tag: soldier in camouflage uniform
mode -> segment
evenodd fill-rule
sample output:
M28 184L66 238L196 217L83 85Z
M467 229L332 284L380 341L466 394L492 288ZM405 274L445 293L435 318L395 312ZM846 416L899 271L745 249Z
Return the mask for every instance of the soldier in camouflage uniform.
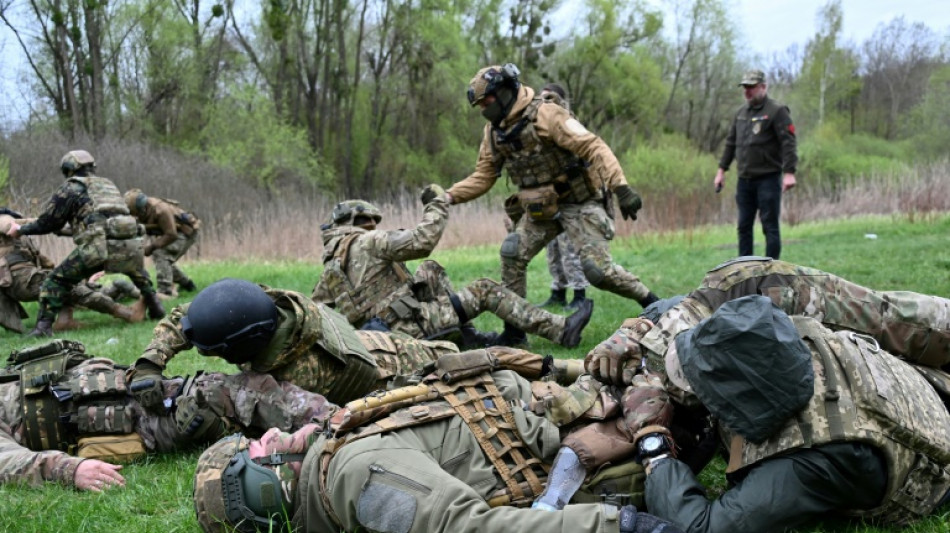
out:
M448 211L444 190L433 184L423 192L424 213L422 222L412 230L375 230L381 216L375 206L360 200L349 200L336 205L331 223L322 227L324 272L313 293L314 299L332 306L357 327L374 318L381 319L390 330L404 332L417 338L438 338L466 323L486 310L516 327L569 347L575 347L580 341L580 333L589 321L593 305L592 301L587 302L568 318L542 310L490 279L481 278L456 292L439 264L432 261L424 262L413 275L404 262L429 256L441 237L447 223ZM504 334L491 344L514 344L522 341Z
M195 347L202 355L219 356L247 371L269 374L278 380L292 382L306 390L322 394L331 402L339 404L381 388L395 375L409 374L445 353L457 352L459 348L450 342L416 340L404 334L355 330L341 314L296 292L264 287L242 280L224 279L202 290L192 303L178 306L156 326L152 340L140 358L135 362L131 388L139 402L148 409L160 409L163 396L159 384L161 372L177 353Z
M252 372L233 374L199 372L196 376L160 379L163 408L157 413L146 412L127 393L124 367L110 360L88 356L80 342L58 340L47 344L13 352L10 365L0 369L0 470L0 481L71 480L71 475L55 469L73 470L82 458L96 457L104 460L131 459L144 452L167 453L212 442L236 430L258 436L271 426L284 431L294 431L308 424L322 425L337 408L320 395L306 391L288 382L279 382L270 375ZM116 448L104 453L90 446L86 439L107 436L113 443L122 442L121 455ZM39 383L36 376L42 376L42 384L23 387L24 383ZM65 452L77 454L79 458L67 456Z
M176 282L182 291L191 292L196 289L194 282L175 264L193 245L197 240L201 221L193 214L182 209L177 201L147 196L139 189L131 189L124 194L124 198L131 214L137 218L140 223L145 225L147 234L152 237L144 249L145 257L151 256L156 268L156 278L159 294L171 297L174 293L174 286Z
M519 188L519 198L525 213L501 246L502 278L503 285L522 297L526 294L526 268L531 259L551 240L561 233L566 233L578 250L584 275L596 287L635 300L645 307L656 300L656 296L634 275L612 260L608 242L615 236L610 193L617 195L622 217L635 219L642 204L641 197L628 185L617 159L601 138L590 132L562 106L536 96L534 90L519 83L517 67L509 64L502 67L494 66L482 68L471 81L468 93L469 104L482 107L482 113L489 121L485 128L474 173L448 189L449 203L462 203L475 199L488 191L501 175L502 168L507 168L510 177Z
M598 489L589 490L592 503L576 503L554 513L524 509L543 489L548 469L560 442L559 428L546 418L521 407L533 402L532 385L510 371L476 373L460 380L427 379L422 385L391 391L395 403L367 404L357 400L332 418L332 432L318 434L311 427L289 436L270 431L258 442L237 434L221 440L203 453L196 468L194 499L198 522L206 532L230 531L235 525L242 529L310 531L314 532L363 530L414 533L434 531L468 532L517 530L554 532L679 533L676 527L627 505L619 509L610 503L599 503ZM223 491L225 486L244 486L245 491Z
M77 150L65 154L60 165L67 182L52 196L43 213L33 222L23 225L13 224L7 233L11 237L46 234L59 230L66 224L70 224L76 247L64 261L55 267L42 285L37 323L30 336L51 336L53 323L73 287L99 270L126 274L141 292L147 306L150 318L157 319L166 314L156 294L144 265L139 224L129 214L121 195L112 181L95 175L95 161L87 151Z
M22 333L24 329L22 321L27 315L20 302L36 301L40 298L41 286L49 275L53 266L52 262L37 249L29 239L9 237L7 232L15 222L14 218L7 214L0 214L0 326L11 331ZM139 322L142 318L134 310L115 301L105 293L86 283L79 283L72 288L66 301L71 305L80 305L101 313L110 315L128 322Z

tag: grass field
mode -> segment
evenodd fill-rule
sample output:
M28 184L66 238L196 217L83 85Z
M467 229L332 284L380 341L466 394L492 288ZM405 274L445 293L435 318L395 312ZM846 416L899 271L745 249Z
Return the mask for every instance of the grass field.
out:
M199 532L191 503L192 476L197 452L171 456L154 456L124 469L128 487L103 494L80 493L51 485L37 489L0 484L0 532ZM897 216L857 218L784 227L783 259L836 273L861 284L884 290L911 290L944 296L950 295L950 215L935 215L910 219ZM661 297L684 293L696 287L706 270L736 254L734 228L717 226L676 233L637 236L613 242L612 252L616 260L638 275ZM183 264L201 287L223 277L240 277L309 294L320 273L320 265L298 262L253 263L232 262L198 263ZM153 323L122 325L108 317L80 311L76 315L86 328L60 336L84 342L89 353L108 357L131 364L149 342ZM610 294L591 289L596 304L594 317L579 348L568 350L536 337L531 339L533 351L565 358L581 358L592 346L612 332L623 318L637 314L640 306ZM438 250L433 257L442 263L458 286L479 277L499 278L497 246ZM221 361L204 360L194 351L181 354L168 367L167 375L190 374L201 368L230 371L235 368ZM542 255L529 266L529 299L539 303L547 298L549 280ZM944 509L941 514L904 530L922 533L950 533L950 509ZM811 532L884 532L893 530L836 522L805 530ZM24 345L22 339L0 332L0 354ZM480 329L501 329L501 321L485 315L475 321ZM721 464L706 470L703 480L721 479ZM761 235L757 235L757 250L761 251ZM27 308L34 314L35 304ZM166 305L183 301L183 297Z

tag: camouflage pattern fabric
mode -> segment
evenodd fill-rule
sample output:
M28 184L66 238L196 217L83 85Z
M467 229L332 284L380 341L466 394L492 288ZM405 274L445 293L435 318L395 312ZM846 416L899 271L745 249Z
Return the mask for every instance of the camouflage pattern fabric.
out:
M141 296L140 291L128 279L122 278L115 278L108 285L88 284L92 288L99 291L106 296L117 302L121 300L138 300Z
M655 328L642 337L641 344L653 354L652 361L661 361L676 335L696 325L726 301L746 295L761 294L768 297L787 314L814 317L832 329L848 329L872 336L888 352L923 365L937 367L950 363L950 299L905 291L875 291L818 269L766 258L742 258L723 264L708 272L699 288L661 317Z
M24 483L31 486L39 486L45 481L57 482L67 486L73 486L76 469L82 459L70 456L64 452L58 451L32 451L19 444L10 433L10 429L0 420L0 484L15 482Z
M175 284L184 285L190 285L192 281L176 263L194 244L197 240L198 232L196 231L188 235L180 232L172 243L164 247L155 249L150 256L155 265L156 271L156 280L159 293L172 294Z
M326 395L345 373L347 354L332 354L323 344L329 332L346 322L342 318L330 328L322 316L333 311L299 293L264 287L266 292L276 302L280 314L278 330L286 332L276 335L266 353L260 354L241 368L247 371L269 374L279 381L289 381L306 390ZM422 360L434 360L438 354L450 348L444 344L415 342L397 335L391 336L386 332L379 335L350 329L348 334L358 339L368 357L384 353L383 359L375 361L379 380L365 390L351 391L346 402L371 392L392 375L409 374L421 367ZM162 368L179 352L192 348L181 329L181 318L187 313L188 303L175 308L155 327L152 339L140 359L157 365Z
M546 258L549 272L552 278L551 289L556 290L570 289L575 290L583 290L590 285L583 273L579 257L571 241L566 234L562 233L548 243L546 247Z
M558 220L546 221L523 217L503 243L501 255L503 285L522 297L526 294L526 270L528 264L546 244L563 232L578 250L583 272L592 286L638 301L645 299L651 291L637 277L612 260L609 250L609 242L614 236L614 224L600 201L590 201L580 204L568 204L560 206L560 216Z
M545 338L559 344L564 329L566 317L549 312L533 304L491 279L483 278L474 281L458 292L458 297L468 317L473 318L486 311L491 313L522 330Z
M878 508L856 514L902 525L933 511L941 497L950 489L950 413L935 391L913 367L879 348L877 344L860 335L845 331L834 333L811 318L798 316L791 318L812 352L812 362L816 377L814 394L808 406L774 435L761 444L750 443L721 425L720 430L723 443L732 449L727 473L804 446L812 447L831 442L856 441L871 443L883 453L888 467L889 481L885 498Z
M40 308L38 319L53 320L64 305L70 290L84 279L101 270L126 274L143 294L152 294L154 290L147 272L144 268L142 241L140 237L119 240L106 238L105 225L111 213L127 215L128 211L114 184L105 178L93 176L87 178L74 178L67 180L51 198L43 212L34 222L23 225L20 229L21 235L34 235L50 233L59 230L68 222L73 228L76 247L62 263L56 266L44 282L40 294ZM108 209L109 213L96 211L97 208ZM80 180L86 180L88 187Z

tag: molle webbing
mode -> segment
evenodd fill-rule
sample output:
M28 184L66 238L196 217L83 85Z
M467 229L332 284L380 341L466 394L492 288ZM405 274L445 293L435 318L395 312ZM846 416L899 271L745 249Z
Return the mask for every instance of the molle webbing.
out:
M24 445L32 450L57 450L66 451L71 442L60 418L61 413L59 401L50 393L50 385L65 373L67 362L69 358L67 354L57 354L27 361L20 368L21 392L21 404L23 411Z
M547 475L548 468L532 455L518 433L511 409L489 375L462 380L452 385L437 382L433 385L467 424L484 452L508 488L504 493L491 498L490 503L494 505L511 505L518 506L529 505L543 490ZM456 393L461 390L468 396L463 400ZM494 441L502 445L496 448ZM483 429L482 424L489 428Z

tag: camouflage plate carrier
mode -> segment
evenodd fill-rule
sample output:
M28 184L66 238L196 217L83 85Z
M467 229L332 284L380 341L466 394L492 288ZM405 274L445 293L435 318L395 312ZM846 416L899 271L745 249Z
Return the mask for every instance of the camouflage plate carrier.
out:
M127 435L133 432L135 419L126 384L124 368L107 359L95 358L86 354L82 343L66 340L56 340L49 343L12 352L9 357L7 367L0 372L0 382L19 380L23 430L23 444L32 450L57 450L73 452L78 438L87 435Z
M68 181L79 183L85 188L91 202L82 207L70 222L75 232L73 238L78 247L95 241L103 236L106 240L105 271L115 273L120 273L144 268L143 243L144 228L139 225L137 219L131 215L119 190L111 180L96 175L86 177L71 177Z
M600 196L600 191L593 188L588 174L587 163L574 154L551 143L544 142L538 135L534 125L541 105L547 103L558 106L558 102L550 102L539 96L534 98L526 108L520 121L506 132L493 127L491 134L491 143L495 168L500 170L502 165L506 168L513 182L521 189L530 189L553 183L560 204L581 203Z
M729 472L794 449L844 441L865 442L880 450L889 468L886 494L880 506L873 510L849 513L893 524L905 524L930 513L950 488L950 414L946 405L915 367L880 349L876 342L862 335L847 331L833 332L814 319L792 315L792 320L812 353L812 362L815 372L815 392L808 406L778 432L761 444L754 444L723 428L722 435L730 450Z

